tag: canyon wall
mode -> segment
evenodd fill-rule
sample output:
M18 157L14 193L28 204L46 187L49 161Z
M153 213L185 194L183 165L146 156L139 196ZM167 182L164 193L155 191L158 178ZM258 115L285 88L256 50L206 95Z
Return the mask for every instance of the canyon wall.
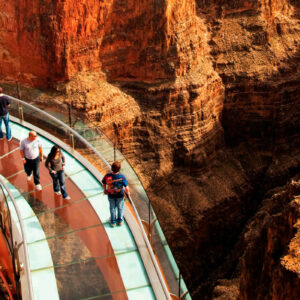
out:
M262 205L258 212L250 221L245 230L243 241L245 248L241 261L240 295L240 299L298 299L300 292L300 281L299 277L300 273L299 243L300 235L299 229L300 197L300 183L299 178L292 180L287 186L267 192L269 197L263 200Z
M251 282L261 285L264 280L255 281L256 274L248 266L258 254L246 245L241 236L248 221L257 212L266 191L284 184L299 171L300 159L300 97L299 47L300 43L299 0L250 0L246 1L200 0L122 0L82 1L18 0L7 2L0 0L0 79L9 93L15 94L14 81L22 83L22 98L38 103L42 101L41 92L31 91L29 87L43 87L46 101L54 97L71 105L107 134L129 159L142 180L192 294L200 299L219 298L224 290L225 300L232 294L232 298L255 299L251 291ZM279 277L265 278L278 286L276 296L280 299ZM286 229L289 237L293 238L289 227L276 233L283 236ZM272 269L273 261L266 260L267 267Z
M210 23L213 34L210 43L215 61L216 70L222 78L226 86L226 93L224 111L224 127L227 134L226 138L228 143L233 145L245 140L251 139L261 145L263 149L276 149L289 143L293 144L296 136L291 133L293 124L297 123L297 109L299 105L295 96L299 93L299 74L298 70L299 60L299 20L293 17L299 13L299 3L292 5L290 1L278 1L235 1L231 4L224 4L220 6L211 6L211 11L207 10L202 1L198 1L198 11L200 15L209 12L208 20L215 14L216 19Z
M97 2L90 0L77 2L71 1L38 1L18 0L14 1L0 1L1 13L0 17L1 27L1 66L1 77L5 79L17 80L35 86L51 86L55 82L69 79L76 72L93 69L100 69L99 50L104 29L104 23L113 1L103 1Z

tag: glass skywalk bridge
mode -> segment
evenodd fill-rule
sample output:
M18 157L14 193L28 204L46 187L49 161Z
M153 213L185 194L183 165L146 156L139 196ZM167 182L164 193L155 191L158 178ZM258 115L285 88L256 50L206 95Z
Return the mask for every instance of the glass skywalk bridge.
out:
M31 281L32 299L144 299L190 299L189 295L167 243L145 192L135 173L120 152L116 150L107 138L101 133L80 121L71 128L64 124L65 114L57 112L62 121L20 100L11 97L12 107L10 111L13 141L9 142L5 140L0 141L0 173L20 209L22 221L19 221L14 206L10 205L12 218L20 229L22 223L25 233L29 259L30 277L27 282ZM46 156L55 142L63 149L66 159L66 184L71 200L67 201L54 194L52 188L52 180L42 162L40 169L42 191L36 191L32 182L27 182L18 148L20 140L27 137L30 129L37 131L43 145ZM128 179L134 202L127 202L125 210L125 226L110 228L108 203L100 182L102 177L109 169L109 164L116 159L122 161L122 171ZM30 293L23 292L23 296L31 298ZM143 226L139 214L145 221ZM13 200L8 195L9 203Z

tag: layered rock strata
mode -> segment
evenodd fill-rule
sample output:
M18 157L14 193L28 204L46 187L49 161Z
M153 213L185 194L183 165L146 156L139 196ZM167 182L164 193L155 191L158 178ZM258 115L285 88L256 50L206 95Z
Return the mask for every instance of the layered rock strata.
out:
M212 32L212 38L210 42L217 72L220 74L226 87L226 94L224 106L224 126L226 133L226 139L229 144L236 145L242 141L250 139L264 150L276 151L288 144L292 144L291 148L296 146L295 142L299 143L299 121L299 102L297 98L299 91L299 38L300 34L299 19L293 18L299 11L299 4L291 5L290 1L279 1L236 1L231 4L222 4L216 12L216 6L204 7L201 1L198 1L198 11L200 15L210 10L208 17ZM211 17L215 17L212 22Z

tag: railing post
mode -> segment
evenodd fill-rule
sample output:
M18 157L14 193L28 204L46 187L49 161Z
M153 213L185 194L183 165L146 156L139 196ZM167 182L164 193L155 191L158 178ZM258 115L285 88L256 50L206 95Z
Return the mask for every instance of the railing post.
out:
M116 160L116 148L114 143L114 163Z
M23 122L24 121L23 110L22 104L20 103L18 103L18 105L19 119Z
M179 273L179 285L178 298L181 300L185 299L185 298L188 293L188 291L187 291L181 295L181 280L182 278L180 270Z
M156 217L149 225L149 237L150 243L153 249L152 237L153 229L153 228L155 224L156 220L157 221Z
M2 205L1 201L0 204L0 226L4 231L4 223L5 225L4 220L4 205Z
M23 241L18 244L15 241L14 251L14 255L16 267L17 274L19 275L23 270L23 266L20 262L19 255L19 250L22 245L23 245L24 241Z
M68 113L69 125L72 129L72 120L71 111L72 113L71 103L68 103Z
M148 203L148 220L149 232L150 230L151 216L151 205L149 200Z
M19 119L22 121L24 121L23 110L23 108L21 103L18 103ZM17 92L19 99L21 99L21 94L19 84L18 80L17 82L16 80Z
M75 148L74 135L71 131L69 134L70 134L70 140L72 141L70 141L72 149L75 150Z
M20 287L21 289L21 283L20 281L21 273L24 269L24 265L20 262L19 251L20 247L24 244L24 240L20 243L18 245L16 241L13 250L14 269L15 270L16 276L17 297L17 299L22 299L20 294L21 292Z
M179 270L179 285L178 296L180 300L181 298L181 273Z

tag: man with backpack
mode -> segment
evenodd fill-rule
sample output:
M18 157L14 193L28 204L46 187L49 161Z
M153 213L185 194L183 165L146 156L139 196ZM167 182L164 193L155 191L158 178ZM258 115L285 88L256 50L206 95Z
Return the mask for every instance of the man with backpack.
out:
M104 189L104 193L108 195L108 200L109 200L111 220L110 221L111 227L115 227L117 223L120 227L123 223L124 201L124 194L129 195L129 191L128 184L127 180L125 176L119 173L121 166L120 162L116 161L111 166L112 172L106 174L102 180L103 185ZM117 210L117 215L116 213Z

